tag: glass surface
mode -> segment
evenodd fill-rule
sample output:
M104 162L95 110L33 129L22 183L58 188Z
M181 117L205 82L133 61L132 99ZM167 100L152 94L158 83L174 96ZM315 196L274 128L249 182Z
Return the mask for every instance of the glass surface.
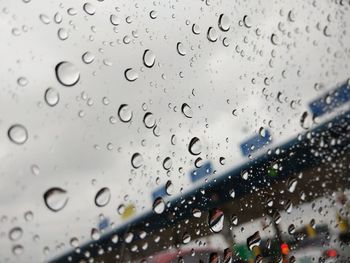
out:
M350 0L304 0L288 1L218 0L122 1L100 0L82 1L0 0L0 209L0 262L281 262L348 262L350 255L350 80Z

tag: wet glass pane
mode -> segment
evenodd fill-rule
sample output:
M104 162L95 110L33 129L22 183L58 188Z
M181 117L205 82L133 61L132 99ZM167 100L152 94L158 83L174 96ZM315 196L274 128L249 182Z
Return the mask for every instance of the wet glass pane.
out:
M82 1L4 0L0 2L1 61L0 66L0 262L211 262L301 262L348 262L350 258L350 41L350 0L304 0L288 1L216 0L122 1L100 0Z

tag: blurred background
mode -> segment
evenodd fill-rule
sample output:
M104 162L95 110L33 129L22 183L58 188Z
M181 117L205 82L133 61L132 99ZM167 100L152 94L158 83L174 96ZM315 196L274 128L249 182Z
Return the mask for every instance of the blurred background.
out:
M349 80L350 50L350 0L243 1L213 0L125 1L98 0L84 1L0 0L0 211L0 262L301 262L348 262L350 257L350 231L349 227L350 197L350 84Z

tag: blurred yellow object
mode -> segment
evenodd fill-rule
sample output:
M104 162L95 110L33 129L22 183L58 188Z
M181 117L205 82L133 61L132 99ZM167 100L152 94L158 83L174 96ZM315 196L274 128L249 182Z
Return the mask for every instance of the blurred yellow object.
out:
M132 204L130 204L126 206L124 211L123 212L121 216L123 220L126 220L133 216L135 214L136 210L135 206Z

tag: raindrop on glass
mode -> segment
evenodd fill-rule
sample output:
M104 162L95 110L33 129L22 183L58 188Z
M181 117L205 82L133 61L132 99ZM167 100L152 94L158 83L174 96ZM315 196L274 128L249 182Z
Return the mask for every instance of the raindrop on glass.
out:
M143 158L141 154L139 153L135 153L132 155L131 162L132 166L136 169L141 167L143 163Z
M95 197L95 202L96 206L101 207L105 206L109 203L111 196L110 189L106 187L100 189L97 193Z
M16 125L12 125L8 130L8 136L10 140L11 141L16 144L20 145L25 143L26 142L28 138L28 134L27 130L24 126L19 124L14 124Z
M46 206L51 210L55 212L57 212L63 209L66 205L68 201L68 196L66 191L60 188L56 187L52 188L51 188L44 193L44 195L43 195Z
M153 210L156 214L160 214L164 212L165 208L165 204L164 200L160 197L159 197L157 198L156 198L153 204Z
M52 88L48 88L45 92L44 96L45 102L46 102L48 106L53 107L57 105L60 99L60 96L56 89Z
M76 84L79 81L80 77L80 73L78 69L72 63L65 61L58 63L55 68L55 71L57 79L62 85L67 86L72 86Z
M193 155L198 155L200 154L202 149L202 145L199 139L200 138L194 137L193 137L190 142L188 148L189 152Z

